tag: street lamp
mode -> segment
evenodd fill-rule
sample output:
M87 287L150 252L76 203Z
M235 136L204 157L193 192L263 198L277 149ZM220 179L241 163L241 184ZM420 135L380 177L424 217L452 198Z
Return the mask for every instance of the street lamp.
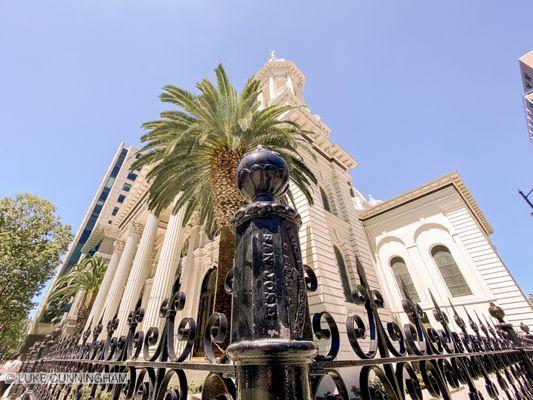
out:
M529 199L528 197L533 193L533 189L532 189L526 194L525 194L520 190L518 190L518 192L528 204L533 210L533 204ZM533 212L531 214L533 217Z

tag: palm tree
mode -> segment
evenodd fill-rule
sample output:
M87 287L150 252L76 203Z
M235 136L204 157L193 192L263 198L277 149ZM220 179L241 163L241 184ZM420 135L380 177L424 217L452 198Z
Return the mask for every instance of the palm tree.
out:
M72 268L69 272L58 279L56 283L50 298L50 303L55 305L55 307L59 309L69 302L77 293L83 290L85 294L82 300L78 311L75 329L75 334L80 333L83 329L90 311L94 302L98 289L103 278L107 267L107 261L100 257L96 256L92 256L84 259Z
M132 169L139 169L145 166L150 168L147 177L150 183L148 207L158 213L167 208L180 193L180 197L173 207L173 213L184 207L184 226L195 212L206 233L220 233L215 310L230 315L231 301L224 291L224 282L226 275L233 265L235 239L230 227L230 220L235 213L246 201L235 184L237 166L245 154L261 144L283 155L290 168L291 179L312 204L310 185L317 183L314 174L304 163L299 150L310 151L309 138L313 133L304 130L294 121L282 121L282 117L293 107L274 105L262 108L257 100L262 91L260 82L252 78L248 80L240 95L228 80L224 67L220 65L215 69L216 85L206 79L197 83L198 95L171 85L165 86L160 98L162 102L177 106L174 110L162 112L160 119L142 124L148 132L140 138L145 145L140 151L140 158L132 165Z

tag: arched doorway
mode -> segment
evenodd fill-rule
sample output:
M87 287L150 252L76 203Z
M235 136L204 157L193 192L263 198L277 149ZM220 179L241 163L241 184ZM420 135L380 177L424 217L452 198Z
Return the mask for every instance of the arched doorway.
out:
M216 284L216 268L211 268L206 274L202 282L197 321L197 333L193 355L194 356L204 356L204 338L207 321L213 312Z

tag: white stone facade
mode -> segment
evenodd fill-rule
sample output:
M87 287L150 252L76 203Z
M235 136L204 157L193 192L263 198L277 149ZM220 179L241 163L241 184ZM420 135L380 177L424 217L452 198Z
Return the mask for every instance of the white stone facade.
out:
M521 322L533 327L533 311L527 298L522 292L499 256L489 238L492 229L474 201L457 173L452 173L387 202L383 202L360 214L372 245L383 289L387 295L392 312L401 321L408 322L401 306L402 291L394 275L391 261L398 257L404 260L420 299L421 307L431 315L432 304L428 288L437 300L451 314L450 301L462 311L463 306L486 315L490 302L495 302L506 311L506 320L518 327ZM470 290L468 294L453 296L432 254L436 246L444 246L450 253Z

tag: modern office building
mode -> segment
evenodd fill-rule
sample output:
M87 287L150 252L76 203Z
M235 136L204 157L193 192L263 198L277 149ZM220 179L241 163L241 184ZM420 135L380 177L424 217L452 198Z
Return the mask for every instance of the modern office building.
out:
M136 179L136 174L130 171L130 167L135 157L137 149L133 147L127 147L121 142L103 178L71 243L61 265L58 269L50 286L40 306L30 327L28 339L26 345L30 345L35 341L54 330L55 324L51 324L52 315L47 312L47 301L54 283L58 278L66 273L87 254L92 254L100 250L101 242L92 247L87 248L87 243L98 221L104 221L107 225L111 226L120 208L125 201ZM69 322L75 321L76 307L71 307L64 316L65 327L69 327Z
M531 51L519 58L519 62L524 91L524 103L526 114L528 129L530 140L533 140L533 51Z
M381 314L384 321L407 322L402 309L402 281L413 299L417 300L432 320L429 289L441 304L452 303L485 313L491 301L497 303L507 312L507 320L518 326L522 321L533 328L533 309L490 242L492 228L458 174L451 173L385 202L365 198L354 186L349 172L358 166L356 160L332 140L330 128L307 107L303 96L305 79L303 74L293 62L272 56L255 76L264 86L259 100L263 106L271 104L300 105L283 116L316 133L311 140L315 157L305 155L305 161L318 177L318 186L314 190L315 202L311 206L295 186L290 186L295 207L301 216L303 222L299 235L304 263L313 268L318 280L318 290L309 295L310 313L329 311L340 329L341 345L340 358L352 356L345 329L346 318L354 314L365 315L364 309L353 301L350 292L359 282L357 268L363 268L371 287L381 290L386 302ZM140 305L146 312L139 329L146 331L150 327L163 328L159 312L161 302L170 295L173 284L177 278L188 299L176 318L193 317L198 323L198 337L192 356L203 355L202 338L207 319L213 311L219 238L208 236L194 217L186 226L182 225L182 212L173 215L168 208L157 216L147 208L149 184L146 179L147 170L142 169L138 174L121 206L111 212L112 218L103 215L96 219L81 248L82 253L94 251L110 260L108 267L86 325L86 331L118 318L118 327L114 334L119 337L126 334L128 313ZM105 338L106 330L101 330L100 339Z

